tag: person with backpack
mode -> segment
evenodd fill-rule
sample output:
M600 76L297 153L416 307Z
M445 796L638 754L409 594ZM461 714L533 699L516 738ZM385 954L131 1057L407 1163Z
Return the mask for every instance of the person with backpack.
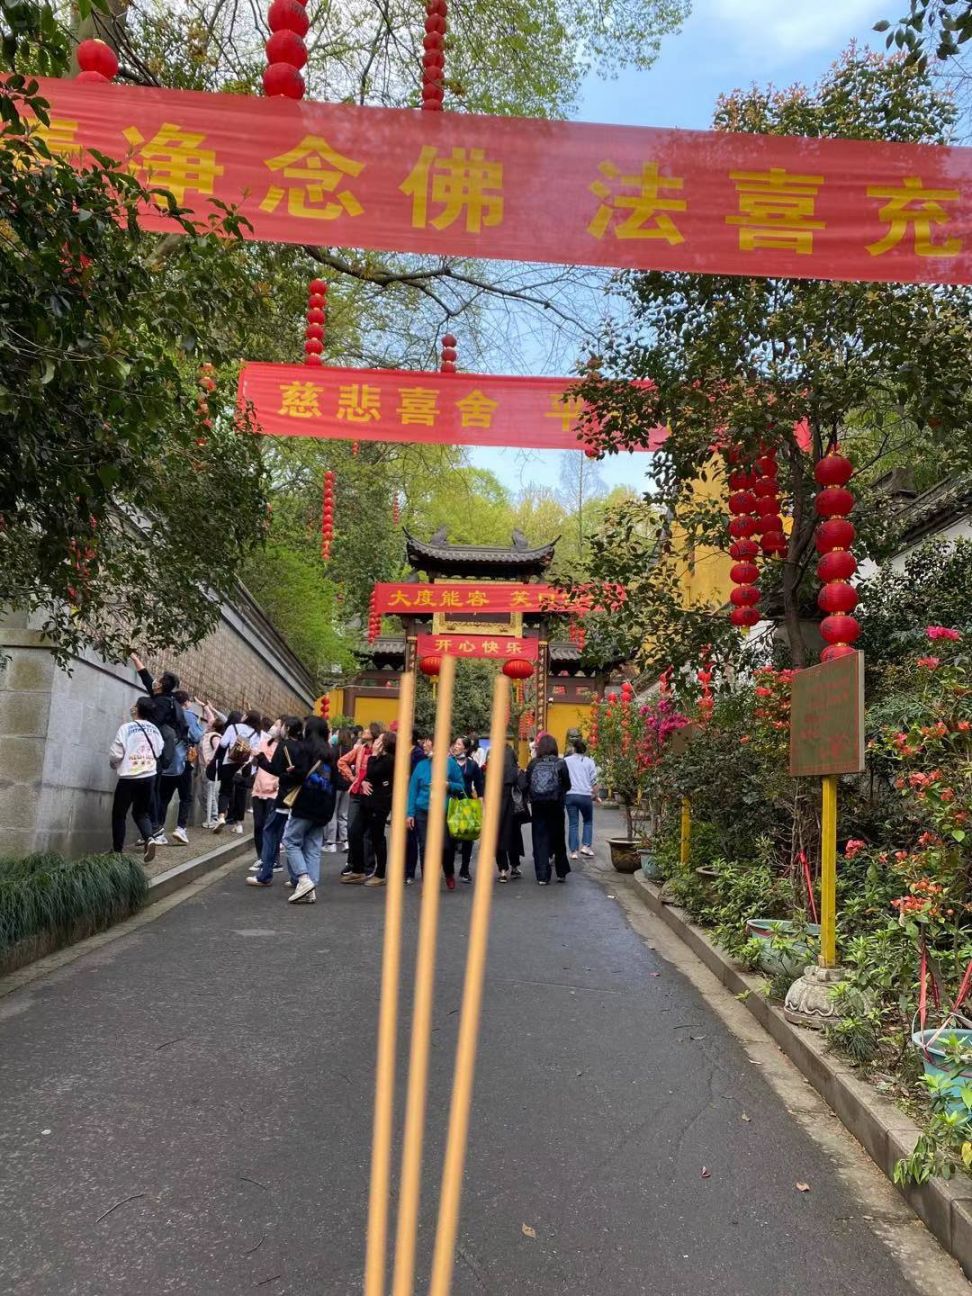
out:
M219 745L226 727L226 720L217 716L210 722L200 745L200 766L203 772L205 787L205 806L203 828L211 830L215 828L218 818L219 772L222 754Z
M427 844L429 827L433 754L431 741L427 740L427 754L415 767L409 782L407 810L407 827L416 830L419 857L424 882L428 876ZM465 797L465 781L462 771L454 757L449 753L446 771L446 797ZM448 890L455 890L454 859L445 848L440 862ZM436 808L436 812L445 816L447 806L443 804Z
M219 742L222 759L219 775L218 817L212 832L219 833L227 826L236 834L243 835L246 801L253 759L260 745L262 717L259 712L249 711L244 715L238 711L230 712L225 730Z
M158 816L154 834L157 845L168 845L164 829L169 805L174 794L178 794L178 811L177 826L173 834L174 841L184 845L189 845L187 830L192 805L193 781L199 749L204 733L199 717L189 707L190 698L188 692L176 689L172 695L181 709L186 728L185 735L178 738L172 763L162 774L160 781Z
M282 716L277 726L277 740L270 756L263 744L253 760L258 772L275 779L277 787L273 807L264 820L262 834L260 868L245 879L249 886L270 886L276 871L283 836L290 819L292 801L299 786L295 773L304 731L304 722L298 717ZM289 881L292 888L296 886L297 877L291 873Z
M475 760L473 745L475 740L469 737L459 737L452 746L452 754L463 775L466 798L481 799L483 794L485 779L483 767ZM456 840L448 831L444 849L454 872L454 863L457 850L460 856L459 880L465 883L471 883L470 869L474 840Z
M570 869L566 849L564 819L565 813L565 796L570 787L570 776L564 761L560 757L556 740L551 734L544 734L537 740L536 754L527 767L526 782L532 820L532 836L534 863L538 885L547 886L551 878L551 855L554 862L558 882L565 882Z
M265 717L262 739L254 757L253 765L255 773L252 788L251 806L253 819L253 836L256 859L250 870L256 874L262 870L264 833L275 812L279 787L279 779L267 771L267 765L272 759L281 735L283 717L274 722ZM274 868L278 866L275 857L273 863ZM261 761L261 756L267 759Z
M302 740L290 757L294 763L285 772L291 785L283 800L290 805L291 814L283 835L283 842L288 868L295 883L290 903L316 903L316 886L320 879L321 851L325 826L333 815L335 802L334 757L329 742L329 727L323 718L311 716L305 720ZM276 754L270 768L275 771L278 767ZM282 742L280 748L288 746Z
M163 749L162 735L151 718L154 713L152 697L138 697L132 709L132 720L120 726L109 749L109 763L118 775L112 806L112 846L117 854L124 850L126 821L129 809L142 837L145 863L151 862L157 850L152 831L151 805L158 761Z
M151 815L153 826L161 823L161 813L162 777L170 772L175 762L178 743L187 738L188 728L182 708L173 696L180 685L179 677L169 671L165 671L155 680L149 672L141 659L133 652L130 656L139 678L151 700L151 713L149 717L163 738L163 750L158 760L153 785ZM168 845L167 840L160 830L155 837L156 845Z

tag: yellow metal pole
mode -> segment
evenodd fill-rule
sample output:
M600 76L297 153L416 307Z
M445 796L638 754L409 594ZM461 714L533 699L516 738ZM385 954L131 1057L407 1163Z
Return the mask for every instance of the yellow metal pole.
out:
M689 797L683 797L681 803L680 842L680 862L683 867L687 867L690 859L691 833L692 816L691 811L691 803Z
M837 798L838 776L828 775L822 778L821 849L821 944L819 961L820 967L831 968L836 967L836 865L837 843Z

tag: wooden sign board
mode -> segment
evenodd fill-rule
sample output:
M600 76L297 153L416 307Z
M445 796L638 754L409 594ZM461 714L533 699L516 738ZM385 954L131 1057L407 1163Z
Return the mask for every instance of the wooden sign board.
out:
M697 737L700 731L700 727L695 721L690 721L685 725L672 731L668 741L672 754L678 756L684 755L692 741Z
M864 654L855 653L795 673L792 683L790 741L790 773L792 777L821 776L863 772L865 762L864 705Z

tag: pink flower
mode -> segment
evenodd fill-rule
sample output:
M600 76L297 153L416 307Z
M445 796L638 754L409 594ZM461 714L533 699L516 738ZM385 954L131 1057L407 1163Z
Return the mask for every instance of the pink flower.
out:
M852 860L860 851L866 849L866 842L859 839L849 839L846 844L845 849L845 857Z
M962 637L960 633L956 630L942 626L928 626L926 629L926 635L931 640L942 640L959 641Z
M762 697L771 697L771 689L761 686L759 686L754 689L756 695Z
M936 669L940 664L940 659L933 656L927 656L925 657L918 658L917 663L918 666L932 670Z

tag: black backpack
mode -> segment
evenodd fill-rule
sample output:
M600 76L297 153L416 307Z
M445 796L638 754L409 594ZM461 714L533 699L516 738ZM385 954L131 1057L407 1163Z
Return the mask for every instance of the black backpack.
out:
M530 774L529 793L531 801L550 801L558 799L561 790L560 771L560 762L559 758L551 756L541 758L536 761Z
M178 743L188 738L188 727L182 707L169 695L159 695L155 700L156 725L163 739L163 748L158 760L158 771L163 774L174 765Z

